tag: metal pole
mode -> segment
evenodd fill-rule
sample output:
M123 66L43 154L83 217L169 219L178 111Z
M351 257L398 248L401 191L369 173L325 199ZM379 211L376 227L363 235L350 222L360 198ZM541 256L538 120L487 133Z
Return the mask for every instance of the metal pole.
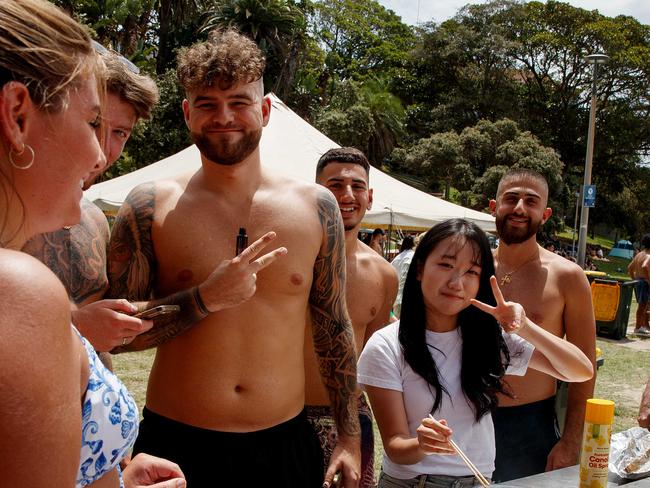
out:
M587 231L589 215L589 207L584 207L584 190L586 186L591 184L592 165L595 127L595 117L597 106L596 88L597 82L598 66L599 62L605 62L608 58L603 55L593 55L587 57L587 61L593 63L593 69L591 101L585 167L583 188L581 194L581 213L578 246L578 254L577 263L584 268L586 253L586 249Z

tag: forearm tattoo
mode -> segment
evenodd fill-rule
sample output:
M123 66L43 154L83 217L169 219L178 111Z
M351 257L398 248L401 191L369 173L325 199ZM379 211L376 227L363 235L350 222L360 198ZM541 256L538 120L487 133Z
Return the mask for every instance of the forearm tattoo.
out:
M340 432L350 435L359 435L359 427L356 403L356 358L352 328L345 304L345 256L344 235L338 206L329 192L320 191L318 197L318 207L319 217L325 236L325 240L314 266L314 277L309 299L311 311L314 348L318 358L321 375L329 394L335 421Z
M199 288L196 287L173 294L162 299L138 304L138 308L142 310L156 306L165 304L180 305L180 313L161 316L153 319L155 324L150 330L139 335L129 344L116 348L111 352L115 353L137 351L156 347L163 344L184 332L209 314L202 311L196 297Z
M152 234L155 205L155 184L140 185L136 190L131 192L122 206L115 222L109 246L109 287L108 296L114 298L126 298L132 301L147 301L136 305L142 310L163 304L175 304L181 306L178 313L161 316L155 319L153 328L135 338L130 344L113 350L112 352L136 351L156 347L177 336L208 315L197 301L197 287L181 291L164 298L151 300L156 269L156 262Z

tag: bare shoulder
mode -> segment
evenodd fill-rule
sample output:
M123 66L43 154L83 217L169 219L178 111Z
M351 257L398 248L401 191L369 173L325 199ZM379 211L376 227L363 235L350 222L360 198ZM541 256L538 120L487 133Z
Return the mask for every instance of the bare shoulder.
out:
M297 179L292 177L264 172L264 178L266 189L270 191L283 193L290 192L309 200L315 201L324 196L334 198L330 191L322 186L315 183Z
M70 307L65 289L57 277L41 262L25 253L7 250L0 250L0 274L3 278L0 282L0 308L3 312L0 321L3 339L23 333L28 335L34 333L33 328L16 327L17 324L25 324L29 326L37 326L41 321L45 325L58 316L70 316ZM50 336L54 332L48 327L43 327L38 331L46 336Z
M575 286L584 287L589 286L586 276L582 268L575 263L559 255L542 248L540 255L542 262L555 277L555 282L559 284L563 289L568 291L575 290Z
M82 214L83 212L88 218L93 220L99 226L107 224L107 221L105 216L101 209L95 204L91 201L85 198L84 197L81 201Z
M379 273L384 281L393 281L397 282L397 273L394 267L390 263L362 241L358 240L357 243L357 248L356 255L360 264L365 267L374 269Z

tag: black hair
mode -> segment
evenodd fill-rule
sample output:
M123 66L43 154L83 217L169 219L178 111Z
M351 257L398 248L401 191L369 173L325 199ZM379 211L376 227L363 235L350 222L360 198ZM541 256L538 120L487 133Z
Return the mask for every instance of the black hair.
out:
M641 241L641 244L644 249L650 249L650 234L646 234L642 237Z
M373 237L377 235L385 235L385 232L380 228L375 228L372 234Z
M494 264L489 242L484 232L474 223L461 219L451 219L436 225L427 232L418 244L405 281L399 328L399 338L405 359L411 368L428 382L434 396L431 412L435 412L441 405L443 392L449 394L441 384L436 364L427 346L426 337L426 318L424 300L421 285L418 275L429 255L440 242L450 237L460 238L462 243L472 244L481 267L479 287L476 299L488 304L496 305L489 280L494 273ZM461 384L465 396L473 406L476 422L498 406L497 393L509 394L502 379L510 360L509 352L502 335L502 329L493 317L473 306L469 306L458 314L458 321L462 342Z
M326 166L331 163L347 163L356 164L363 167L368 177L369 173L370 163L362 151L352 147L331 148L321 156L317 164L316 171L316 177L318 177Z
M401 253L401 252L412 249L415 245L413 236L408 235L403 238L400 248L399 252Z

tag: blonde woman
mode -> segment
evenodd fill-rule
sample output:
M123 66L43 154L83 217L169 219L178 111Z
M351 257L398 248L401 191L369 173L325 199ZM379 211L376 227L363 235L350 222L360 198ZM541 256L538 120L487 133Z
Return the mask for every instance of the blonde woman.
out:
M80 217L81 183L95 170L104 166L105 158L95 133L101 121L102 64L92 49L88 35L78 24L50 4L41 0L3 0L0 4L0 420L0 469L3 486L56 487L88 486L117 488L124 482L117 466L130 449L137 432L137 413L134 402L118 379L100 365L93 350L70 325L70 305L62 284L43 264L18 251L31 236L77 223ZM172 463L145 455L134 459L123 476L127 486L184 486L180 470Z

